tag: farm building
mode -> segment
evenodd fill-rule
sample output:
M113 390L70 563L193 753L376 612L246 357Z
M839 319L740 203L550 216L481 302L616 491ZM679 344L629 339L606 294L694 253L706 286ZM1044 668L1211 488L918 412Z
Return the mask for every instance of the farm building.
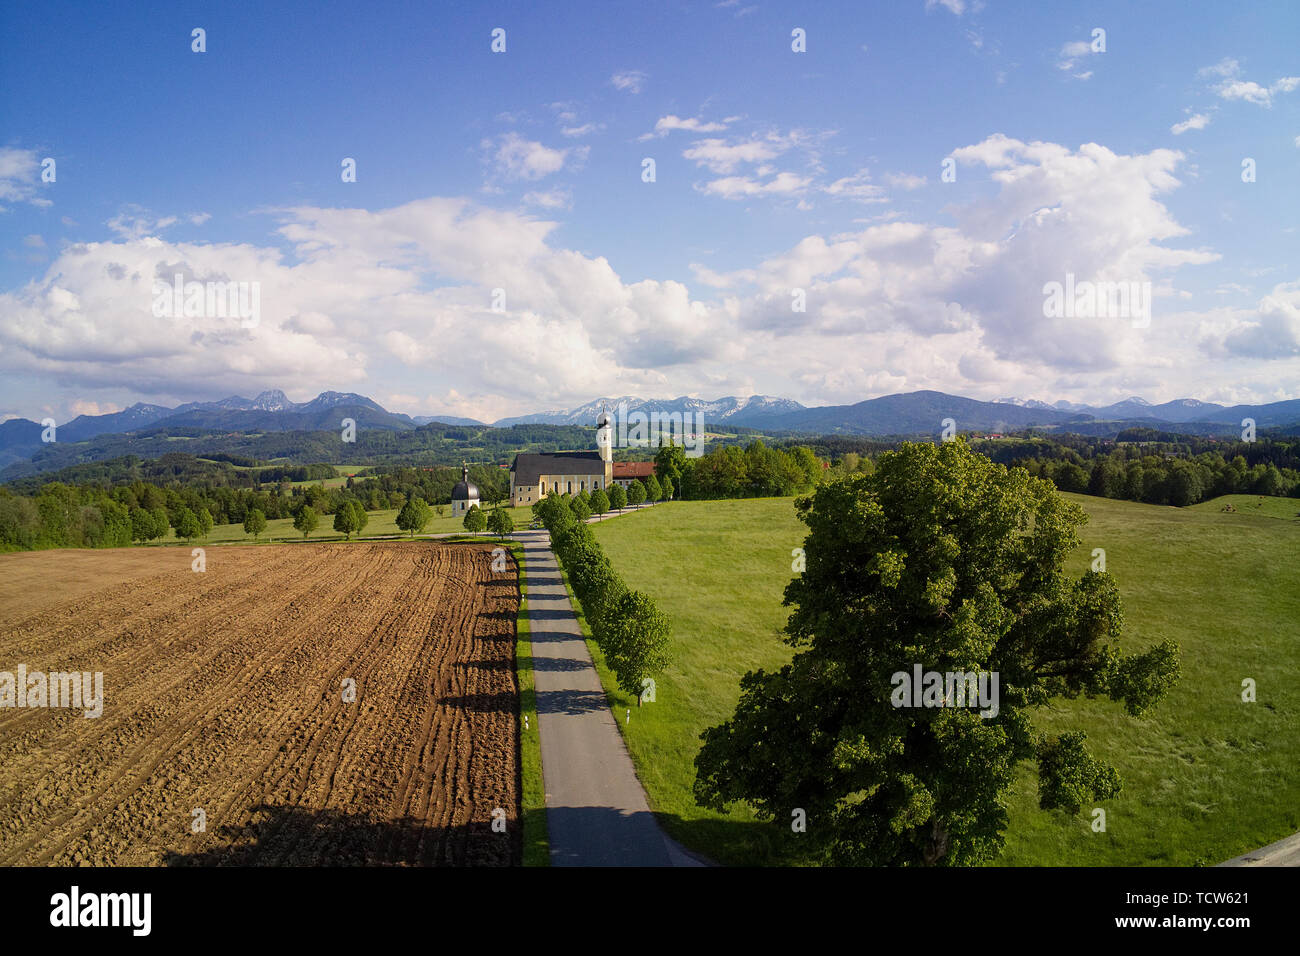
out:
M645 481L648 477L654 474L654 461L638 461L636 462L619 462L613 463L612 480L626 489L635 480Z

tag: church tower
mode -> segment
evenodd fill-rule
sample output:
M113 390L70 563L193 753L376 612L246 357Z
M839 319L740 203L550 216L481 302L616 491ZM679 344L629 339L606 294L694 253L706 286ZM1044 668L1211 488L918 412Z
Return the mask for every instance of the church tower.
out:
M612 426L610 417L603 406L597 421L597 444L602 461L609 465L612 461Z

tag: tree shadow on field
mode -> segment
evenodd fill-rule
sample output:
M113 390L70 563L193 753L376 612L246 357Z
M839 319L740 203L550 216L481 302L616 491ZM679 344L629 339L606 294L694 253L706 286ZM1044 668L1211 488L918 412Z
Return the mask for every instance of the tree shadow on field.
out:
M206 836L193 837L204 848L190 853L169 852L163 856L167 866L518 866L521 860L521 825L516 810L507 821L507 833L492 833L490 815L492 808L486 808L485 819L449 827L427 825L413 819L383 820L337 811L262 804L251 809L252 819L246 826L220 826Z

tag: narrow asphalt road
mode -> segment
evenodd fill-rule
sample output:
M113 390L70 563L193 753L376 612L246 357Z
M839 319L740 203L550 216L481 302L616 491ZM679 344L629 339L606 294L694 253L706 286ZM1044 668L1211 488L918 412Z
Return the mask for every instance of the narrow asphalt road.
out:
M1300 867L1300 834L1295 834L1255 851L1224 862L1219 866L1230 867L1252 867L1257 866Z
M546 531L525 531L514 535L525 546L529 615L551 859L553 865L600 866L675 866L703 865L665 835L651 812L571 607Z

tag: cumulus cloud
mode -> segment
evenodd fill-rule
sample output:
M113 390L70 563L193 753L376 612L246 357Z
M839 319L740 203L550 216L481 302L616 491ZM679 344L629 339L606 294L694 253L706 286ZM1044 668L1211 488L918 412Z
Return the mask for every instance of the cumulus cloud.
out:
M128 387L143 394L221 395L276 385L292 391L356 385L376 375L391 383L391 370L405 368L418 380L456 381L472 375L499 396L580 395L641 385L653 392L670 368L709 359L718 349L710 307L692 298L686 286L672 281L623 282L606 260L551 247L546 240L556 224L474 206L466 200L434 198L383 210L297 208L282 212L279 233L293 253L245 245L176 243L150 236L66 247L43 277L0 297L0 366L8 371L44 374L81 387ZM261 322L253 329L220 317L158 317L152 313L155 279L170 286L176 273L183 281L260 282ZM504 289L506 312L492 311L492 293Z
M1300 87L1300 76L1282 76L1267 86L1243 78L1241 65L1235 58L1225 58L1215 65L1198 70L1200 76L1217 77L1219 81L1214 85L1214 92L1222 99L1230 101L1243 101L1267 108L1271 108L1275 96L1282 93L1289 93Z
M1209 331L1202 341L1203 348L1213 357L1230 356L1261 360L1275 360L1290 359L1300 356L1300 281L1278 285L1251 310L1234 314L1224 327Z
M556 149L545 146L539 142L529 140L512 131L493 140L486 140L481 144L497 177L509 181L534 181L561 171L569 162L580 163L586 159L588 147Z
M66 246L40 278L0 296L0 371L85 387L120 388L136 393L212 397L276 386L306 394L328 387L432 398L447 413L490 419L546 405L561 407L601 394L787 394L806 402L848 402L891 391L930 388L991 398L1012 393L1091 398L1111 390L1206 394L1206 352L1216 355L1217 388L1249 379L1248 363L1269 357L1275 385L1300 384L1297 283L1279 285L1252 310L1217 309L1202 315L1170 311L1175 274L1218 258L1194 244L1163 202L1178 187L1183 154L1168 149L1125 155L1090 142L1073 147L996 135L953 151L953 158L991 183L991 192L948 209L945 224L882 219L845 233L811 234L758 262L692 264L692 281L620 276L605 257L558 244L555 222L439 196L380 210L301 207L280 211L276 244L182 243L148 235ZM1118 319L1048 319L1043 315L1044 285L1069 273L1081 280L1148 281L1171 294L1157 299L1149 330ZM156 318L150 310L152 282L184 279L261 282L262 320L254 329L217 318ZM789 179L759 162L739 165L720 189L742 197L785 188L787 195L822 195L828 187ZM792 310L794 289L806 293L807 311ZM873 185L862 170L843 189ZM497 288L505 292L504 311L492 310Z
M956 227L897 222L872 225L857 233L828 238L813 236L740 276L712 276L718 287L750 285L751 293L728 299L734 317L745 326L777 336L875 335L891 340L907 336L931 349L955 353L951 371L959 375L1000 362L1092 373L1117 369L1140 359L1150 340L1129 322L1110 318L1053 320L1043 317L1044 285L1072 274L1080 280L1154 282L1181 266L1214 261L1215 253L1165 244L1187 234L1157 197L1179 186L1173 173L1183 156L1168 150L1126 157L1092 143L1073 149L1050 143L1027 143L999 135L953 152L958 163L981 167L999 187L996 195L951 209ZM791 314L791 288L805 288L809 304L807 314ZM955 359L974 350L984 357L963 366Z

